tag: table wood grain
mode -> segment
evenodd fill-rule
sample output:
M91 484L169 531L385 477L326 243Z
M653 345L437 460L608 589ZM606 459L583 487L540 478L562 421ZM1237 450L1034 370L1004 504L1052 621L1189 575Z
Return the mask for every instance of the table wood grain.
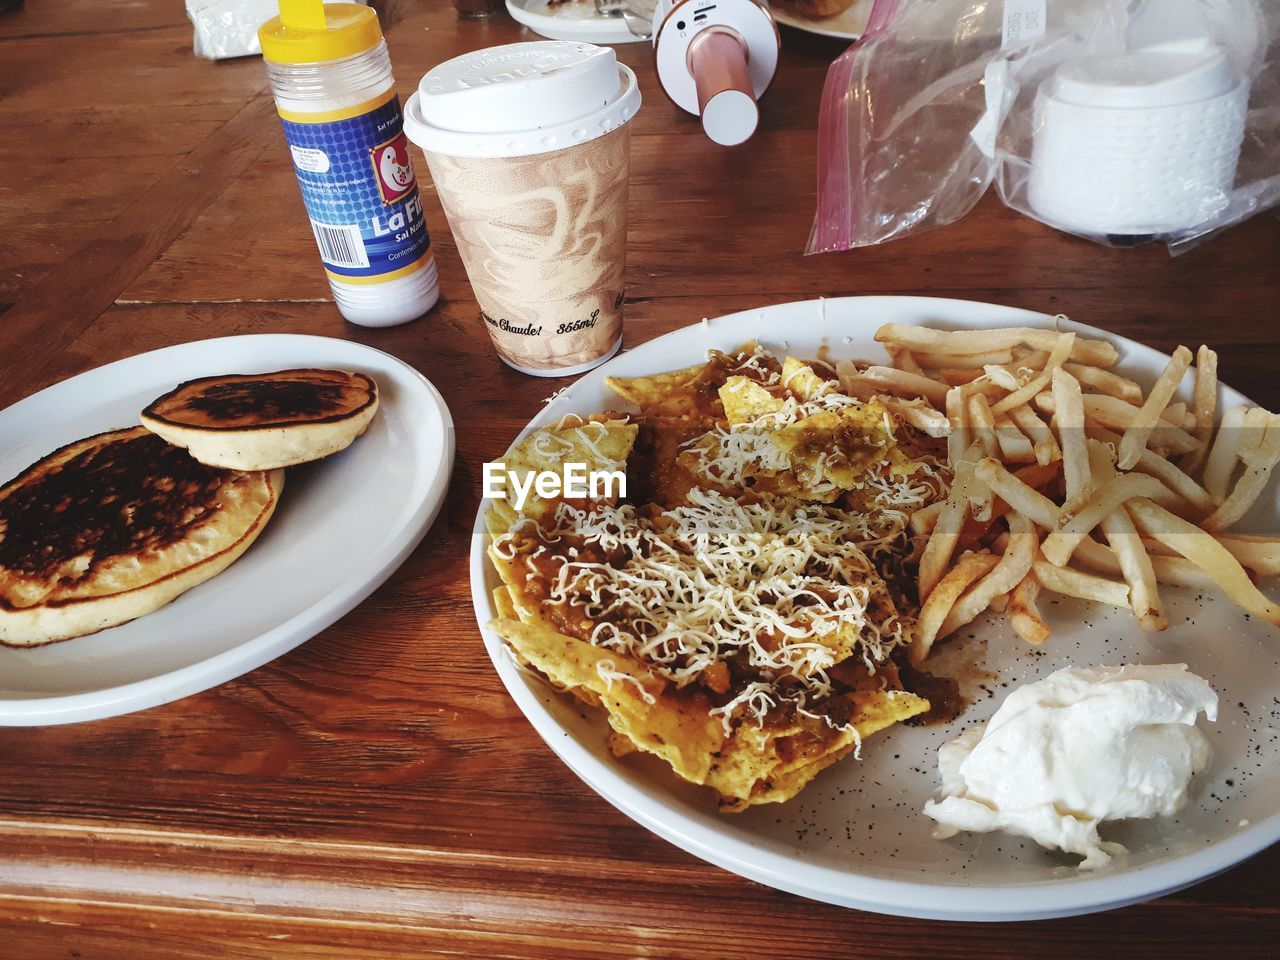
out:
M424 320L375 331L344 324L329 300L258 59L211 64L190 55L191 30L174 2L32 1L0 22L0 403L12 401L68 376L141 351L216 335L283 331L342 337L393 352L429 375L451 406L459 450L445 510L418 550L379 591L328 630L277 661L201 695L129 716L65 727L0 730L0 956L7 958L527 957L532 958L695 957L711 958L1203 956L1280 957L1280 851L1273 850L1175 896L1099 916L1017 924L947 924L863 914L794 898L704 864L634 825L567 772L517 711L488 664L470 607L466 559L483 461L498 456L555 385L510 371L491 352L438 203L425 174L421 182L441 273L442 304ZM784 54L756 136L740 149L718 149L658 89L644 44L619 49L639 74L645 102L634 128L626 346L709 316L812 296L920 294L978 299L1068 315L1162 348L1207 342L1220 352L1225 379L1265 405L1280 407L1280 221L1266 214L1175 260L1159 247L1111 251L1056 233L985 198L960 224L881 247L816 257L801 255L813 214L817 102L826 66L843 45L784 29ZM460 24L449 3L400 1L381 5L402 96L430 65L479 46L534 38L509 19Z

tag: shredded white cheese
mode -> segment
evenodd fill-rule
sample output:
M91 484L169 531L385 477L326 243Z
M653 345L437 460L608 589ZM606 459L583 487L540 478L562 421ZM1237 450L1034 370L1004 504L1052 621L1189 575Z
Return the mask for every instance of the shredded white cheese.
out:
M865 522L861 515L827 506L766 497L748 505L717 492L693 489L686 504L651 518L630 505L581 508L561 503L547 541L571 534L611 555L608 564L552 553L557 569L550 582L549 602L578 608L595 623L590 642L641 659L658 675L681 687L697 680L709 668L732 657L757 676L771 696L739 699L757 721L781 700L813 717L812 705L832 693L826 670L850 656L859 656L872 672L905 637L903 624L892 617L879 624L870 615L873 588L884 589L873 566L856 544ZM498 538L497 548L504 556L515 531ZM736 703L721 709L725 724L735 718Z
M606 688L611 688L613 681L617 680L630 683L636 687L645 703L651 705L656 702L654 697L637 678L616 669L616 663L611 660L602 660L597 663L596 672L606 684Z

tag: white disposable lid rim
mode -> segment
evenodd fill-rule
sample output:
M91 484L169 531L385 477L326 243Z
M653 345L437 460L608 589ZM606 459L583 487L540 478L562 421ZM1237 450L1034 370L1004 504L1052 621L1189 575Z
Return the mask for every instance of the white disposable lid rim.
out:
M1229 95L1240 81L1223 49L1210 41L1193 40L1175 42L1144 48L1125 54L1086 57L1068 61L1060 66L1045 89L1049 97L1062 103L1087 108L1112 109L1146 109L1184 105ZM1126 82L1119 76L1126 70L1132 71L1132 79Z
M582 117L530 130L479 133L451 130L430 125L422 118L419 106L420 92L415 92L407 101L404 112L404 129L408 138L426 152L459 157L496 158L534 155L567 148L605 135L629 121L639 109L641 98L638 82L633 70L618 62L619 93L595 111Z

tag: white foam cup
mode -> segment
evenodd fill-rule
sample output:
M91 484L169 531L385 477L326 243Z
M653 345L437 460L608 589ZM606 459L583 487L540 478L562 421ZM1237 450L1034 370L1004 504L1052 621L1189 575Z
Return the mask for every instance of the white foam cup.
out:
M571 41L537 41L478 50L443 63L426 73L405 106L405 133L423 152L481 310L481 318L502 360L520 371L541 376L564 376L589 370L615 353L621 343L629 169L629 122L640 107L640 95L635 76L609 48Z

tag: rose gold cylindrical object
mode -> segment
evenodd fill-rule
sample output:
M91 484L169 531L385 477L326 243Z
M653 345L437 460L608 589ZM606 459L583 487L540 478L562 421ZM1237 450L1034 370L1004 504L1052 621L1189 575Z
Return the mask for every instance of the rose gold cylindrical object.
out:
M738 32L726 27L711 27L698 34L689 45L687 57L689 69L695 80L700 113L705 131L713 141L727 146L742 143L752 135L758 122L758 109L747 67L748 48Z

